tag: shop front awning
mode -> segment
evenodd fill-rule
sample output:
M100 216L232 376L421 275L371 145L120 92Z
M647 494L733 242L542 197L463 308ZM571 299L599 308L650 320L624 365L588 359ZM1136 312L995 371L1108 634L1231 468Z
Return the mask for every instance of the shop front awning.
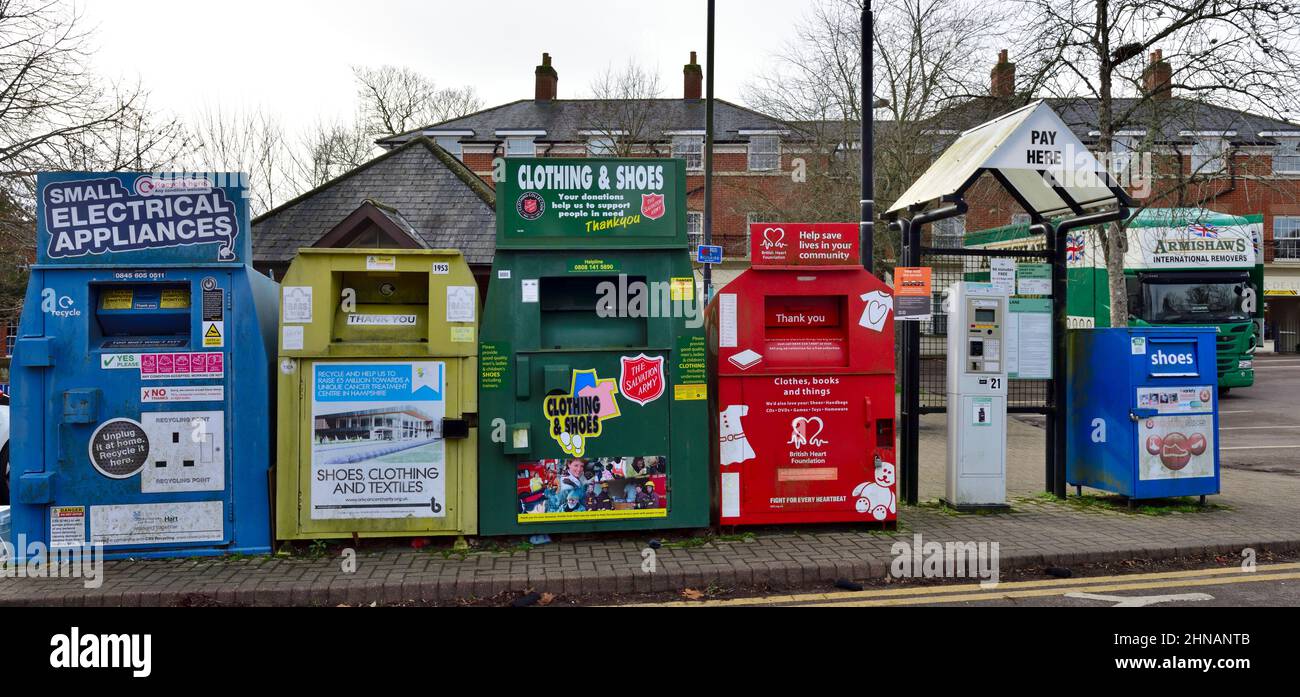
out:
M922 209L934 202L959 200L983 173L990 173L1031 216L1045 218L1061 215L1083 215L1128 204L1129 200L1125 192L1101 164L1045 102L1038 101L964 132L898 200L889 210L890 214Z

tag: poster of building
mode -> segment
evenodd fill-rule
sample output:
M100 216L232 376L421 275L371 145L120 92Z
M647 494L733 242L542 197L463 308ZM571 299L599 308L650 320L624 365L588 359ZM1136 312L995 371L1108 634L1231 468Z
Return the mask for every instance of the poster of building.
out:
M312 379L311 517L316 520L345 519L438 518L446 517L446 450L442 429L446 406L444 362L370 362L366 363L323 363L314 365Z

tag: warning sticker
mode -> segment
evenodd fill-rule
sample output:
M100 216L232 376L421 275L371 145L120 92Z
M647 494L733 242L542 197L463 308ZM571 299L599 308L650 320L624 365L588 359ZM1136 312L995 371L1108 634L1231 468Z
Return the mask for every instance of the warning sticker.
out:
M49 543L51 549L78 548L86 546L86 510L84 506L56 506L50 508L49 535Z
M224 402L224 386L220 385L202 386L173 386L141 387L141 402L146 403L176 403L199 402Z
M693 278L672 278L670 288L670 299L673 301L690 301L694 300L695 292L695 282Z
M206 348L221 348L225 346L224 335L224 322L218 321L203 321L203 346Z

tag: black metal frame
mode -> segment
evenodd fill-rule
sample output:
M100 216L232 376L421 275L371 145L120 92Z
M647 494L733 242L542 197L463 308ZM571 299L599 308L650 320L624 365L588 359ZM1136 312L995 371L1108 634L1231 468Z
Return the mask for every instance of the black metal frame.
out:
M1083 208L1058 187L1057 192L1076 216L1053 224L1034 210L998 170L980 170L953 196L945 199L943 207L928 211L913 209L911 219L897 218L890 223L891 230L899 234L902 244L902 266L923 267L924 256L937 254L961 256L1031 258L1047 257L1052 268L1053 346L1053 374L1048 386L1046 404L1041 407L1008 407L1008 413L1037 413L1046 416L1045 471L1045 490L1059 497L1065 497L1066 426L1064 398L1066 391L1067 274L1066 237L1073 229L1127 219L1131 202L1126 192L1108 177L1108 183L1118 202L1117 209L1083 215ZM1046 235L1046 252L1015 250L979 250L923 247L921 233L924 225L964 214L968 208L963 194L984 171L991 174L1031 217L1030 231ZM920 358L921 354L919 322L902 322L902 353L900 369L902 388L900 416L899 494L905 503L915 506L919 499L919 419L923 413L945 413L947 408L921 406Z

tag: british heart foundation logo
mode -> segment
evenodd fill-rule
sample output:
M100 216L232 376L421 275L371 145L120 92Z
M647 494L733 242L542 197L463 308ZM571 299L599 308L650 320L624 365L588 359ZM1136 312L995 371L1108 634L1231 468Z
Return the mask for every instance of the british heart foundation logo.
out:
M663 217L666 211L665 198L663 194L643 194L641 211L644 216L651 220L657 220Z
M642 406L659 399L665 392L664 357L651 357L641 354L634 357L621 357L620 390L625 398Z

